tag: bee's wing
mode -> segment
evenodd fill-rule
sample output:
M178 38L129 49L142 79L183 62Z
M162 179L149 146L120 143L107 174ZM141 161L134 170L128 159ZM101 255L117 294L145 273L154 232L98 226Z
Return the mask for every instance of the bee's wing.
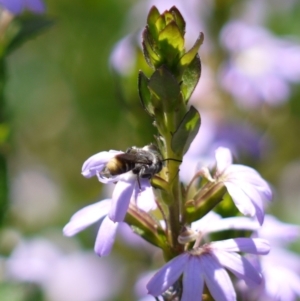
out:
M134 153L125 153L117 155L116 157L121 160L132 163L150 164L153 162L145 155L142 153L136 152Z

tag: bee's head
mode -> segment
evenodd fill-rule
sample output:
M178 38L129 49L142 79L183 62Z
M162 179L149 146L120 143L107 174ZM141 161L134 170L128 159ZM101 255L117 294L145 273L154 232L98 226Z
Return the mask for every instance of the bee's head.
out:
M151 143L152 144L147 145L143 147L143 150L153 152L159 152L159 151L156 145Z

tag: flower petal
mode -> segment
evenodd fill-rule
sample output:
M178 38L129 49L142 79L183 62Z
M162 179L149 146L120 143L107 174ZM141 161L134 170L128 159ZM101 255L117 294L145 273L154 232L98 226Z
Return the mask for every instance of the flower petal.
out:
M111 199L106 199L91 205L85 207L75 213L71 218L69 223L63 228L63 232L65 236L72 236L76 234L99 220L108 213L109 209L111 205Z
M202 299L199 297L202 296L204 285L204 280L202 276L201 275L201 268L199 259L195 256L190 256L184 270L183 285L183 291L181 299L181 301L187 301L196 300L195 296L199 296L198 300Z
M226 187L228 192L235 204L238 209L242 214L251 216L252 218L255 214L255 208L250 199L241 188L229 182L223 182Z
M26 1L27 7L28 9L33 12L39 14L44 12L45 11L45 7L44 3L40 0L28 0Z
M255 215L257 218L261 226L263 224L264 218L264 206L263 204L264 198L258 189L254 186L250 185L246 183L242 183L241 182L240 187L249 198L252 202L253 206L254 204L256 214Z
M185 265L186 264L189 257L189 254L185 253L183 254L178 256L173 259L164 265L152 278L147 285L148 293L154 296L158 296L165 292L169 287L173 285L183 272Z
M272 245L273 247L274 243L281 245L295 240L300 237L300 226L281 222L281 221L270 215L266 215L264 225L258 232L259 237L265 238L272 241Z
M249 230L253 231L257 230L261 227L260 226L256 220L250 218L244 217L232 217L228 218L225 218L217 220L213 223L209 223L206 227L205 229L205 233L209 233L222 231L231 230Z
M112 199L112 205L109 214L110 219L115 222L122 222L124 219L127 212L130 201L133 194L138 187L137 183L136 176L132 175L133 176L129 177L125 180L121 180L117 183L113 192Z
M268 184L254 168L240 164L233 164L227 168L225 173L227 178L231 179L242 180L245 182L247 182L256 186L266 187L270 188Z
M137 198L136 200L138 208L139 208L145 211L146 212L148 212L157 208L157 204L156 204L152 186L151 185L149 180L147 179L140 179L141 187L141 191L138 192Z
M229 252L243 252L252 254L263 255L268 254L270 250L270 245L268 241L263 239L257 238L251 239L253 238L237 238L235 239L231 239L219 241L217 241L209 243L210 248L215 249L223 250Z
M110 159L111 159L117 155L123 153L123 152L112 150L108 151L106 151L100 152L92 156L84 162L83 166L82 167L82 175L85 177L89 178L93 176L97 175L97 173L101 172Z
M219 301L236 301L236 294L233 285L229 276L226 271L211 254L204 254L206 255L200 256L201 264L203 271L205 282L214 300Z
M266 200L270 201L272 198L272 192L269 185L268 184L260 175L257 171L250 167L242 165L236 164L232 164L234 165L229 166L221 177L225 179L224 181L230 182L233 183L238 186L242 183L246 183L250 185L255 187L263 196L264 200Z
M265 292L270 299L267 300L278 300L291 301L298 300L300 296L300 280L299 273L292 271L288 268L275 263L271 266L265 266L269 269L264 270L265 286ZM278 258L278 259L280 263L280 258Z
M94 249L95 253L99 255L100 256L106 256L110 254L113 244L114 244L116 232L118 227L119 223L115 223L108 218L108 216L106 216L103 221L99 229L95 243Z
M247 284L251 286L260 284L262 280L262 278L258 271L253 267L245 257L243 257L236 253L231 253L220 250L212 250L213 253L216 257L221 265L229 269L232 273L236 275L236 277L243 279Z
M16 14L20 14L22 12L24 4L23 1L13 0L0 0L0 5L4 7L6 9L10 11L11 13Z
M218 214L213 211L210 211L210 212L200 219L194 222L192 222L191 227L193 230L201 232L210 233L210 226L216 224L217 222L223 218Z
M232 156L230 151L228 148L220 147L216 149L215 154L216 161L217 167L217 172L218 174L222 174L226 168L230 166L232 163Z

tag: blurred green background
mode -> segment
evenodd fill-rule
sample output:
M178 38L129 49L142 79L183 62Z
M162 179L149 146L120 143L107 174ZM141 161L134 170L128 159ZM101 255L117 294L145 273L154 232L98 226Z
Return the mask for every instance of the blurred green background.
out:
M103 198L104 192L96 178L88 180L82 177L80 173L82 164L88 157L100 151L110 149L123 150L132 145L142 146L152 141L154 131L150 119L140 106L137 89L137 70L147 68L138 52L137 65L127 77L120 78L112 69L109 62L114 45L128 33L137 33L144 25L139 22L144 17L145 24L147 11L141 11L141 18L129 13L138 1L121 0L100 1L92 0L82 1L52 0L47 2L47 16L54 19L54 25L35 38L27 42L7 57L7 80L5 88L5 97L11 134L7 150L10 202L1 228L0 247L3 264L16 245L23 239L41 237L49 239L66 253L81 249L89 250L93 248L96 229L83 232L76 238L66 239L62 237L61 230L72 214L80 208ZM289 99L281 105L275 107L263 105L255 110L241 110L228 93L221 89L214 74L215 84L224 102L220 104L207 97L207 107L223 119L234 117L254 127L271 141L266 155L257 160L245 156L246 163L258 169L273 186L275 193L275 203L269 210L286 222L299 224L300 200L300 90L299 81L290 85L291 91ZM206 0L202 6L207 10L202 21L208 31L204 32L212 52L206 51L201 60L216 73L223 61L227 59L227 55L220 46L218 34L226 22L241 15L250 1L212 1ZM114 248L112 259L121 262L119 273L133 275L121 280L121 288L116 295L103 300L134 300L133 288L137 275L147 269L154 261L152 254L131 248L120 240ZM283 10L279 4L274 6L271 1L266 1L266 10L262 23L277 36L291 36L300 44L300 3L292 0ZM45 297L38 286L7 282L3 271L0 280L0 291L1 301L36 300L65 301ZM299 245L295 245L293 250L300 251ZM201 99L200 112L205 105ZM199 12L199 20L204 13ZM202 27L195 31L204 31Z

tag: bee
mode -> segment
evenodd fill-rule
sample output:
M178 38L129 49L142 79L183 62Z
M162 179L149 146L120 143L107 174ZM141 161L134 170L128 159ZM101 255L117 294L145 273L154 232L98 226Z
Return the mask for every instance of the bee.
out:
M142 148L132 147L128 148L125 153L119 154L112 158L106 165L104 169L99 176L108 178L125 173L131 171L136 175L139 183L139 178L146 179L151 179L153 176L161 171L163 166L163 159L158 149L153 143Z

